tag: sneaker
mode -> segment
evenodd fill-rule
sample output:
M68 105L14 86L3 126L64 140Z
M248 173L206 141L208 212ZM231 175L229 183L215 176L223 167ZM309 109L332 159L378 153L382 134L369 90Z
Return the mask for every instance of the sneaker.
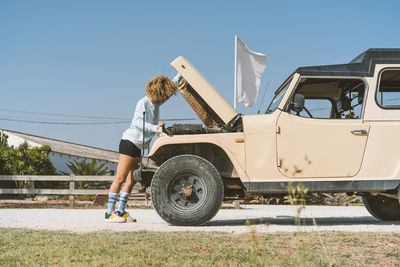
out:
M126 223L127 221L127 219L123 217L119 216L118 215L115 211L112 211L111 214L105 213L105 221L111 223Z
M122 213L121 214L118 210L117 212L117 215L122 218L126 219L127 222L137 222L137 220L135 218L131 217L129 213L125 211Z

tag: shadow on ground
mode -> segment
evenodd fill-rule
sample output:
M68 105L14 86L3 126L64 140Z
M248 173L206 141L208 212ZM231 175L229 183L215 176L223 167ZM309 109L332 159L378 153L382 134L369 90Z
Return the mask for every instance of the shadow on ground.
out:
M386 221L380 221L370 216L362 216L358 217L332 217L324 218L301 218L301 226L314 226L315 224L318 226L329 226L352 225L400 225L399 221L390 222ZM272 225L291 225L295 226L295 216L277 216L276 218L264 217L249 219L225 220L214 220L209 222L204 226L241 226L250 224L253 225L263 225L267 224Z

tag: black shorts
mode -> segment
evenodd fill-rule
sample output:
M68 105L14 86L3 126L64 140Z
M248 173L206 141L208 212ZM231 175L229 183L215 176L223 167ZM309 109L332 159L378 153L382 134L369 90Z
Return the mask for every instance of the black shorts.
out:
M136 157L140 157L141 155L141 150L134 144L131 141L127 140L121 139L119 146L119 153L122 154L130 156L134 158Z

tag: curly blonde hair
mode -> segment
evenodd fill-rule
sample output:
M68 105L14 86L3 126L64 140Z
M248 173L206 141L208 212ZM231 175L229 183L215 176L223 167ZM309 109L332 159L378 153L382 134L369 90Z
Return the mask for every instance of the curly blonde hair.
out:
M155 77L147 83L146 90L147 95L149 96L152 102L157 104L161 104L168 100L172 95L176 94L177 90L175 83L166 76L165 76L160 75Z

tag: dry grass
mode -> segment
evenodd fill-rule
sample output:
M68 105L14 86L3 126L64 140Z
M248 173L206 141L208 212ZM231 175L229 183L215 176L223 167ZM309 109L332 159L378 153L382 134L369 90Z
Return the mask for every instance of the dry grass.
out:
M250 234L235 235L223 233L180 232L165 233L151 232L105 232L86 234L77 234L65 232L23 230L18 229L0 229L0 265L5 266L33 265L38 266L54 265L71 266L120 266L124 265L149 266L208 266L213 265L222 266L299 266L303 265L310 266L398 266L400 262L400 234L331 232L294 234L288 233L260 234L252 230Z

